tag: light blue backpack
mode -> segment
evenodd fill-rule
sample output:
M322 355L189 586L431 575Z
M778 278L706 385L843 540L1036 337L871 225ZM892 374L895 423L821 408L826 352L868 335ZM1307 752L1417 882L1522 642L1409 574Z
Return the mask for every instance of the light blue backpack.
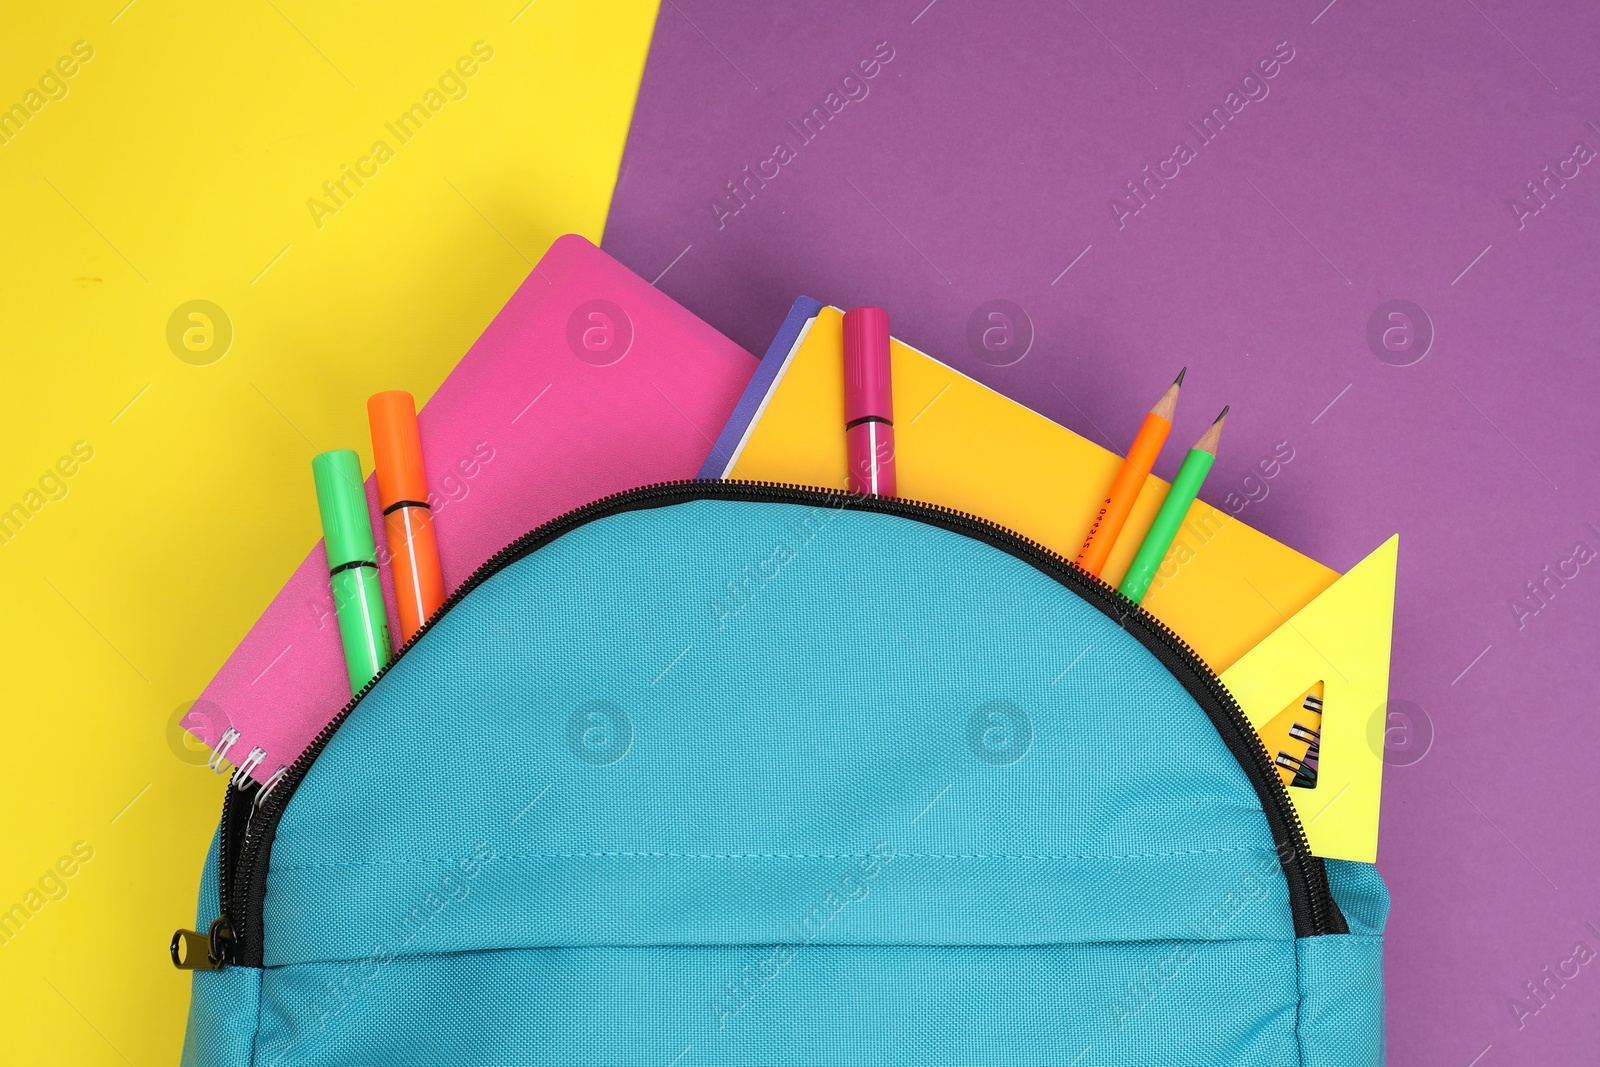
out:
M179 934L173 952L195 971L185 1065L858 1065L1369 1065L1383 1062L1381 935L1388 897L1373 866L1312 858L1285 790L1231 696L1181 639L1108 587L1038 545L976 518L919 504L752 483L689 482L647 487L602 500L530 533L488 562L265 797L232 787L201 889L201 934Z

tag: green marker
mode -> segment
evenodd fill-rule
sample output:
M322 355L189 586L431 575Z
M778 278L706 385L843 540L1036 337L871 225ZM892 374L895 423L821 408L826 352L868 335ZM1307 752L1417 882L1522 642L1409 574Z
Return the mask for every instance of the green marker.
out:
M1118 588L1121 593L1136 603L1141 602L1169 550L1213 463L1228 408L1224 407L1221 413L1187 455L1171 485L1169 491Z
M335 450L316 455L312 465L336 612L352 693L358 692L382 669L392 655L374 542L359 458L353 450Z

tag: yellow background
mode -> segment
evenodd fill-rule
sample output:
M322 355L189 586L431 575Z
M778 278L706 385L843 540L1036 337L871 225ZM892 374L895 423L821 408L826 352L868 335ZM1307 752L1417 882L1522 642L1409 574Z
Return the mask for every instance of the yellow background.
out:
M0 636L7 728L0 750L0 912L46 883L57 893L0 947L0 1037L7 1062L174 1064L180 1050L190 983L166 958L172 929L194 924L196 882L224 786L172 727L318 536L308 461L317 450L354 446L371 468L363 400L379 388L408 388L425 400L556 236L572 230L599 241L656 11L652 0L522 0L403 6L247 0L239 4L114 0L93 4L40 4L9 12L0 45L0 107L16 103L80 40L95 53L0 151L0 214L5 230L0 282L0 511L19 503L79 440L94 453L0 550ZM221 307L233 327L231 349L207 366L181 361L167 345L167 320L180 305L200 298ZM385 129L480 40L495 56L404 146ZM305 203L382 138L396 154L319 229ZM45 877L81 840L94 856L57 884Z

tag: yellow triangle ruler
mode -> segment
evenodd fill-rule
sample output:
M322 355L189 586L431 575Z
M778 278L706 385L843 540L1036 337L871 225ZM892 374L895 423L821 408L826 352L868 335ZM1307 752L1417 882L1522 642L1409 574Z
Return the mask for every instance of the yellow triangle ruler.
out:
M1313 787L1289 788L1289 794L1308 836L1313 853L1322 857L1374 862L1376 855L1383 762L1382 749L1369 742L1367 723L1387 702L1398 543L1398 534L1379 547L1228 668L1221 676L1255 729L1276 736L1267 728L1282 716L1300 710L1301 726L1310 726L1304 706L1309 687L1320 678L1323 690Z

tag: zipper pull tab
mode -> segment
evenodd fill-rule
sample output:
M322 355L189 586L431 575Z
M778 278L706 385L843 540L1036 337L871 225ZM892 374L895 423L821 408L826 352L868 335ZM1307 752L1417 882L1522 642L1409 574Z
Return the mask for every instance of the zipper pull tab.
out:
M208 933L203 934L196 930L180 929L174 933L170 946L171 960L178 970L203 971L220 970L230 961L234 936L224 917L220 917L212 923Z

